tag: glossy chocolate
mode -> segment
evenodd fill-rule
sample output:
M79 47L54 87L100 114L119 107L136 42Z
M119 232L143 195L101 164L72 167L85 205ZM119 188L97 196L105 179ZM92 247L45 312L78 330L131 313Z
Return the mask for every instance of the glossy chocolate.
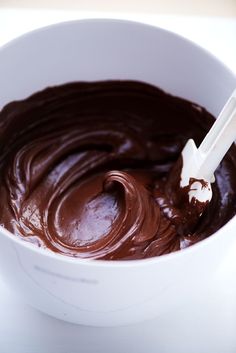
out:
M0 225L25 240L59 253L74 257L115 260L120 259L138 259L161 255L181 249L207 237L216 231L235 215L236 205L236 149L233 145L216 172L216 182L213 186L213 199L206 208L202 217L193 219L189 224L189 214L181 205L181 199L175 186L179 183L181 165L177 162L176 171L170 174L170 170L178 158L185 143L191 137L198 145L215 120L203 107L170 95L151 85L130 81L107 81L105 82L74 83L48 88L24 100L8 104L0 113Z

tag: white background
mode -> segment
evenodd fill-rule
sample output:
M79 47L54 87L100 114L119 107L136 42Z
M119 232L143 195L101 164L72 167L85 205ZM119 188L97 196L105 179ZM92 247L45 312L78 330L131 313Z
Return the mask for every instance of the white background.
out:
M197 306L187 313L180 307L174 317L171 313L148 322L133 326L116 328L92 328L73 325L50 318L19 302L15 294L10 292L0 278L0 353L92 353L120 353L124 352L151 353L236 353L236 284L236 272L229 262L228 267L228 274L221 284L222 291L209 293L207 299L209 303L207 312L201 309L201 297ZM110 13L89 13L74 11L0 9L0 45L25 32L49 24L66 20L89 17L102 17L127 18L157 25L178 33L194 41L211 52L227 65L230 69L236 73L236 18L212 18L171 16L118 14Z

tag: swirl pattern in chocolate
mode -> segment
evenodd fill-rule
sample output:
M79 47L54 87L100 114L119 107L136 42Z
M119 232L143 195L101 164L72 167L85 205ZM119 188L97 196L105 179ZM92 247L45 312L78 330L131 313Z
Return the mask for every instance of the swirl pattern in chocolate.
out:
M213 198L194 228L182 235L176 224L176 218L181 219L183 213L176 205L174 196L170 191L172 180L166 181L172 166L178 158L183 147L188 139L193 138L198 145L214 121L213 117L204 109L193 103L170 95L151 85L132 81L105 81L103 82L79 82L48 88L31 96L25 100L10 103L0 112L0 224L16 235L27 241L65 255L83 258L117 260L139 259L156 256L179 250L206 238L222 226L236 213L236 149L233 145L216 172L216 182L213 186Z

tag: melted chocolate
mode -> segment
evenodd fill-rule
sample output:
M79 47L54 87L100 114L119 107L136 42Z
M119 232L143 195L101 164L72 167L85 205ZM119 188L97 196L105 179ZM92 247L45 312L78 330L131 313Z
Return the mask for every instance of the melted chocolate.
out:
M216 182L213 186L213 198L200 219L195 219L187 230L185 221L189 216L181 205L181 199L176 197L175 186L179 181L179 171L169 174L172 167L178 158L185 143L191 137L198 145L215 120L203 107L165 93L159 89L147 84L129 81L107 81L108 82L73 83L46 89L24 100L8 104L0 113L0 224L19 237L35 244L69 256L99 259L138 259L165 254L184 248L209 236L223 225L236 213L236 149L233 145L216 172ZM181 230L184 223L185 229Z

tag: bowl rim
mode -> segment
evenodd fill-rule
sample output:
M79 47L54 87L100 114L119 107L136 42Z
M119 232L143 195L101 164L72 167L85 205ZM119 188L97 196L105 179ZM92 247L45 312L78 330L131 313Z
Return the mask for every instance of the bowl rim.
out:
M225 233L229 232L231 227L236 224L236 216L233 216L229 221L218 230L208 237L186 248L171 253L144 259L126 260L111 260L89 259L69 256L54 252L46 248L40 247L28 242L22 238L15 235L0 225L0 233L14 243L36 254L44 256L48 258L75 265L89 266L93 266L105 268L112 267L112 268L121 267L127 268L134 267L147 266L177 259L185 255L195 253L198 249L200 250L209 244L216 241L221 236L222 230ZM60 27L66 28L68 26L75 25L79 26L85 24L90 24L104 25L105 23L109 25L116 24L141 27L152 30L158 31L167 34L180 40L194 47L212 60L216 62L230 75L234 78L236 84L236 74L229 68L218 58L213 54L209 52L198 44L172 31L156 26L132 20L113 18L88 18L86 19L79 19L59 22L35 29L21 35L0 46L0 53L6 49L15 45L15 44L36 34Z

